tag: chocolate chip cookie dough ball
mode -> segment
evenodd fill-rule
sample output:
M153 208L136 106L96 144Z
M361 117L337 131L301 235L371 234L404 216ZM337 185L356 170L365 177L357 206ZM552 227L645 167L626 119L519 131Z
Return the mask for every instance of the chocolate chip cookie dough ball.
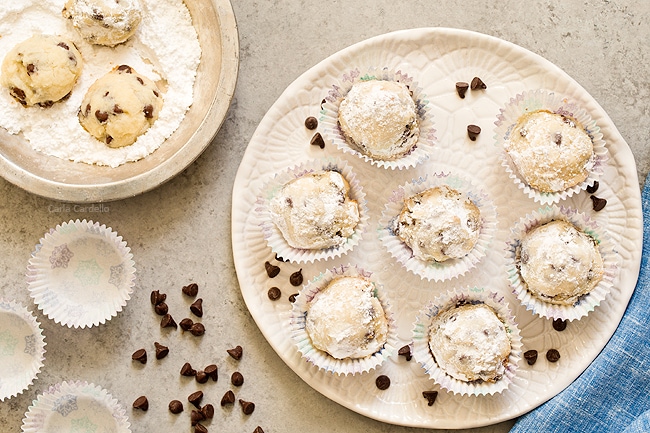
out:
M60 36L39 34L31 37L15 46L5 57L1 69L1 81L3 86L9 90L10 94L24 106L38 105L47 107L69 95L82 71L83 61L80 53L72 42Z
M84 39L93 44L114 46L124 42L135 33L142 18L142 11L138 0L68 0L62 11L63 17L70 19L73 25L79 32Z
M155 83L148 78L137 73L134 69L127 65L120 65L91 85L82 102L78 116L81 125L93 136L113 148L121 147L133 144L141 134L145 133L158 117L163 104L163 99Z

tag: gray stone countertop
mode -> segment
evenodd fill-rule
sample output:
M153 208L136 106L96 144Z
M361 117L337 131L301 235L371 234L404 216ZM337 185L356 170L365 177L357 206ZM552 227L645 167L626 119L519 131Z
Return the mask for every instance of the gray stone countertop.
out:
M293 80L324 58L352 44L377 35L401 29L438 26L474 30L513 42L552 61L582 85L603 107L634 152L640 184L650 169L650 149L646 144L650 122L650 50L650 3L646 0L545 0L525 3L519 0L479 1L374 0L369 2L330 0L315 2L300 0L269 1L245 0L233 2L240 38L240 70L237 88L228 116L212 144L196 162L172 180L147 194L107 204L101 209L63 204L32 195L0 179L0 269L3 296L26 304L40 320L47 342L45 366L35 383L21 395L0 403L0 431L19 432L25 412L38 394L62 380L86 380L108 389L126 409L133 432L190 432L188 395L199 388L190 380L170 380L186 361L198 368L215 362L220 368L220 381L203 385L205 401L215 404L216 416L207 426L210 431L251 433L259 425L267 432L416 432L424 430L384 424L338 405L308 386L286 366L263 337L243 302L233 264L230 225L232 183L246 146L267 110ZM137 268L136 290L123 312L105 325L88 329L69 329L56 324L36 309L26 289L25 272L30 253L46 231L67 220L84 218L96 220L116 230L131 246ZM166 292L171 311L187 309L189 302L181 296L181 287L191 282L198 283L204 302L206 333L201 339L161 330L148 298L153 289ZM256 403L256 411L248 417L236 407L224 410L219 405L221 397L230 386L229 375L238 369L246 379L237 396ZM507 432L514 422L510 421L462 432L488 433ZM170 346L170 356L158 361L152 357L154 340ZM131 362L131 353L144 346L150 355L146 366ZM185 412L178 416L169 414L166 404L175 398L185 402ZM139 395L147 395L151 404L148 412L134 411L131 406ZM241 344L245 353L240 361L233 360L225 350Z

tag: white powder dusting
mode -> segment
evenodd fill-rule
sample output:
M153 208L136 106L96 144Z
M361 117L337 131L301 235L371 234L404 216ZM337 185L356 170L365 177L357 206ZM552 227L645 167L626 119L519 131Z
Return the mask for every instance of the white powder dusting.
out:
M0 3L0 59L4 57L16 44L37 33L62 35L75 43L82 55L84 62L83 71L68 100L57 103L48 108L23 106L11 97L6 89L0 89L0 126L14 134L22 134L35 150L53 156L78 162L116 167L127 162L141 159L153 152L178 128L193 100L193 88L201 55L201 48L187 8L182 0L161 0L141 1L143 12L142 21L135 35L123 44L113 47L98 46L87 43L61 14L65 0L13 0ZM114 149L95 139L79 124L77 113L84 95L92 83L115 67L122 64L127 64L157 83L163 93L164 103L158 119L151 128L132 145Z

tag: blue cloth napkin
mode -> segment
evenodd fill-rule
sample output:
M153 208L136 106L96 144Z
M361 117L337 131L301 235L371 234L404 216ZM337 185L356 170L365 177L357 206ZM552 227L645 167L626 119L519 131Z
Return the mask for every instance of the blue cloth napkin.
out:
M647 176L642 194L644 238L640 272L637 285L618 328L603 350L589 367L568 387L543 405L519 418L510 433L520 433L573 432L577 433L598 432L650 433L650 224L650 176Z

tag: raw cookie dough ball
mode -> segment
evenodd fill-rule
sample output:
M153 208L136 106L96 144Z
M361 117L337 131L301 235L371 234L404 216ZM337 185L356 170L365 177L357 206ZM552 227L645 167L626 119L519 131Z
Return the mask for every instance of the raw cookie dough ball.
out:
M51 35L36 35L16 45L6 56L2 64L2 85L9 89L10 94L24 106L38 105L43 106L49 106L69 95L81 73L83 63L81 55L72 42L59 36Z
M92 135L99 140L114 148L126 146L134 143L157 119L163 103L162 97L155 83L146 77L139 74L132 68L126 65L122 65L115 68L91 85L83 100L78 115L81 125Z
M135 33L142 18L141 8L138 0L68 0L62 11L63 17L70 19L73 25L79 32L84 39L93 44L113 46L124 42Z

